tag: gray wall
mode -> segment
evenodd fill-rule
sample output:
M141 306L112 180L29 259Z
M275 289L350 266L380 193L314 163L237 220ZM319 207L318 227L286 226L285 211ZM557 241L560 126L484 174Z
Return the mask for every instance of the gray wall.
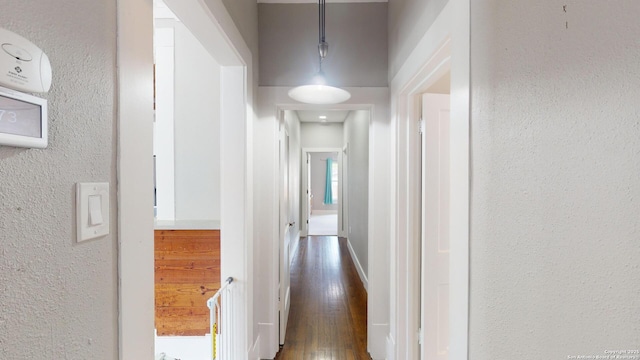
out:
M388 55L389 59L389 79L393 79L402 65L440 13L449 0L390 0L388 8L388 35L389 51Z
M257 81L258 71L258 5L256 0L222 0L224 5L239 31L253 56L254 74L254 81Z
M365 274L368 275L368 201L369 179L369 133L370 111L360 110L351 112L344 124L344 141L348 146L347 154L348 182L347 186L348 206L348 238L361 265Z
M326 9L326 35L330 53L324 62L323 68L329 83L338 86L386 87L388 83L387 78L387 3L359 3L343 4L329 3ZM260 86L295 86L307 83L318 71L318 6L314 4L259 4L259 16Z
M31 40L49 55L53 69L53 83L51 91L45 97L49 102L49 149L31 150L0 147L0 315L0 347L3 358L16 360L55 357L69 359L117 359L117 243L115 124L116 115L115 90L116 68L116 2L70 0L62 2L4 0L0 13L0 25ZM79 244L75 241L75 182L111 182L111 227L109 236Z
M310 166L311 178L311 192L313 196L311 203L312 203L312 212L317 210L326 211L330 210L338 212L338 204L324 204L326 181L326 166L328 158L332 158L334 162L338 162L337 153L323 152L318 153L311 153L311 162Z
M637 349L640 345L640 266L639 216L640 210L640 122L640 49L638 45L640 4L636 1L514 1L478 0L472 5L472 125L470 359L565 359L570 355L605 355L604 350Z

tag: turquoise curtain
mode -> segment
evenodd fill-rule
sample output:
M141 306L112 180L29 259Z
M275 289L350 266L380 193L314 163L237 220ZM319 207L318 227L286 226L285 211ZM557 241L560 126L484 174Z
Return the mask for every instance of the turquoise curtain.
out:
M332 199L333 199L332 192L332 160L333 159L329 158L326 161L326 180L325 191L324 204L333 204Z

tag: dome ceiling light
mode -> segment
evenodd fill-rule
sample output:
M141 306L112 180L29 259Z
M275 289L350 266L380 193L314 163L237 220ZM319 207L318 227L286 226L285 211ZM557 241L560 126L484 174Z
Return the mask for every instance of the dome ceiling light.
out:
M352 95L346 90L328 85L322 69L322 63L328 53L329 44L326 42L325 31L325 18L326 0L319 0L319 43L318 47L319 55L319 71L312 79L311 84L295 87L288 92L289 97L300 102L311 104L337 104L349 100Z

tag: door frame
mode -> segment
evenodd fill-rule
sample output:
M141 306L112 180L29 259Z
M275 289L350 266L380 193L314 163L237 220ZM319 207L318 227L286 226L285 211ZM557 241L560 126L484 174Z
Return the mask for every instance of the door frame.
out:
M337 236L347 238L347 232L344 226L344 189L344 185L342 176L344 172L343 161L343 148L302 148L302 157L306 163L307 154L316 153L321 153L325 152L338 154L338 169L339 173L338 188L338 221ZM307 211L305 211L302 218L300 220L302 225L305 227L300 236L308 236L308 224ZM308 209L308 196L303 197L301 196L302 203L300 208L304 209ZM306 186L308 179L307 171L303 171L303 175L300 183ZM311 165L307 164L304 169Z
M154 357L154 275L153 164L153 6L151 0L117 0L118 113L118 204L119 356L122 360L149 359ZM235 341L232 351L244 359L253 339L252 275L253 271L252 215L253 211L252 142L253 70L252 55L221 0L169 0L165 0L167 4L181 19L222 67L221 73L222 93L228 96L221 109L221 148L225 150L221 155L221 223L224 228L221 247L225 257L221 259L221 278L233 276L236 280L238 324L234 327Z
M419 144L417 135L418 129L420 96L446 71L451 71L450 184L450 315L450 360L467 360L469 337L469 239L470 152L470 0L451 0L439 15L391 82L391 105L395 131L394 142L394 168L397 176L393 179L392 222L392 233L396 244L390 248L392 258L391 271L391 328L387 340L387 360L416 358L419 309L419 279L416 275L421 267L416 253L416 239L420 239L420 213L418 160Z
M279 293L278 297L279 299L278 313L279 319L279 344L283 345L285 340L290 307L291 285L290 269L291 261L291 236L292 226L290 222L292 217L290 212L292 199L291 196L291 161L290 136L288 126L283 115L280 119L279 138L279 142L278 146L279 150L279 196L280 200L279 209L279 224L278 228L279 234L279 281L278 285ZM288 276L288 281L286 281L286 288L283 287L283 278ZM286 220L283 217L283 212L287 213ZM283 310L287 314L283 316Z

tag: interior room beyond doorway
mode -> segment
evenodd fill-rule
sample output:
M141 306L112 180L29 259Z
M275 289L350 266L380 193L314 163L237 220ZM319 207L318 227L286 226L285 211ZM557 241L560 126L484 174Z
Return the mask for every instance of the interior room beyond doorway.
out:
M338 217L339 195L338 185L339 171L338 152L314 152L308 154L308 159L307 164L309 175L309 215L308 235L315 235L338 236Z

